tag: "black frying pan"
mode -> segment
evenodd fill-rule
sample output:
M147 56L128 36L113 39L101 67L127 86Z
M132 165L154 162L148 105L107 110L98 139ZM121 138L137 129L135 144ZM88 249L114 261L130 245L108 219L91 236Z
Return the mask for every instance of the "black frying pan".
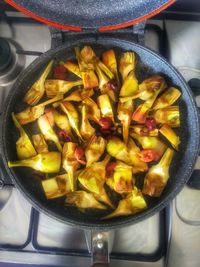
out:
M150 0L152 1L144 0L100 0L96 1L92 0L44 0L41 1L37 0L5 0L5 1L26 14L38 20L57 27L76 30L80 30L83 28L95 28L101 30L124 27L133 24L151 17L160 12L176 0Z
M53 50L48 51L34 61L25 71L21 73L18 79L14 85L7 99L2 116L2 127L1 131L2 141L2 150L3 160L8 174L19 189L36 208L46 213L56 219L71 225L75 225L79 227L94 229L113 229L131 224L147 218L165 207L169 201L173 199L190 177L199 151L199 126L198 111L190 91L187 85L179 73L168 63L162 58L155 53L148 49L128 41L103 37L95 38L91 37L69 42L64 45ZM24 168L17 168L9 169L7 166L7 160L16 160L15 142L17 137L17 132L13 124L11 117L11 112L18 110L19 106L23 105L22 99L28 89L35 81L44 67L52 58L59 59L71 58L74 57L74 47L84 45L89 43L99 54L109 48L114 48L117 53L123 50L136 52L139 57L139 63L137 69L137 75L140 81L155 73L159 73L167 79L168 84L178 87L182 92L182 96L179 102L181 114L181 127L179 132L181 140L181 143L179 151L174 158L170 171L170 178L167 186L160 198L156 198L149 202L149 208L142 212L133 216L123 217L105 221L100 221L97 216L87 216L72 207L63 208L63 200L53 201L46 201L39 181L33 177L28 169Z

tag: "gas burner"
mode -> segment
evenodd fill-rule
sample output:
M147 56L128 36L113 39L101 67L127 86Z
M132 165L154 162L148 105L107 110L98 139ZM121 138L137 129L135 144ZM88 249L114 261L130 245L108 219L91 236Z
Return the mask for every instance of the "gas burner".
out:
M23 55L18 55L16 51L18 50L22 50L21 46L19 44L12 40L4 38L0 38L0 86L4 86L9 84L12 83L23 69L25 64L25 56Z

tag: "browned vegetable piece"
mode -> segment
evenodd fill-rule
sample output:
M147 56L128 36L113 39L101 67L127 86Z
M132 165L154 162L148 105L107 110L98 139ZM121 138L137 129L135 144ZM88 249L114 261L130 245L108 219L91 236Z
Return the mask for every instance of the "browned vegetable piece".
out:
M129 165L133 166L135 174L136 172L140 172L147 171L148 167L146 163L140 160L138 154L140 151L140 149L139 149L131 138L129 138L127 145L127 147L124 142L123 142L117 137L111 137L108 141L107 146L106 148L108 153L113 157L124 162Z
M84 59L81 53L80 48L75 48L75 52L77 60L78 60L79 68L81 72L81 76L83 81L84 88L87 89L94 88L98 86L98 80L94 71L94 67L93 63L90 63L86 61L87 58L85 57Z
M77 191L69 193L68 192L66 199L66 204L68 205L72 205L82 209L92 208L95 209L106 209L106 207L102 204L96 200L92 193L90 193L83 191Z
M132 117L133 107L133 101L131 100L128 101L123 103L119 102L118 105L118 119L121 121L123 129L123 138L126 145L128 141L129 132L129 128Z
M103 137L99 136L93 136L87 146L85 150L85 154L87 162L87 167L91 165L93 163L99 160L102 155L104 152L106 145L106 141Z
M131 71L135 71L136 65L136 57L134 52L126 52L122 53L119 64L119 71L121 74L123 81L125 81L125 80L130 73Z
M88 114L88 119L95 121L97 123L99 123L100 117L101 119L100 113L100 109L99 109L97 104L95 103L93 99L88 97L89 98L85 98L83 101L83 103L87 106L88 110L87 108Z
M60 171L61 159L61 154L58 152L47 152L49 153L44 153L38 154L35 156L31 158L21 160L17 161L8 161L8 166L9 168L18 167L29 167L38 171L45 173L57 173Z
M43 135L41 134L36 134L32 136L33 143L35 148L38 154L39 153L48 153L48 146L45 140Z
M135 180L132 173L132 166L130 166L122 162L118 161L115 166L112 176L107 179L106 180L107 185L108 185L114 190L118 193L122 194L127 193L125 194L132 192L134 183L135 183Z
M163 77L162 77L158 75L155 75L143 81L139 86L139 97L140 99L145 101L152 97L153 97L154 93L158 91L159 93L163 91L167 86L166 82Z
M43 96L45 92L45 88L44 85L45 81L51 70L53 63L53 61L50 61L47 66L38 80L34 83L26 94L24 98L24 100L27 104L32 105L36 105L40 100Z
M70 102L66 101L60 104L61 109L67 114L69 121L70 124L73 129L77 135L80 139L82 142L83 140L78 127L79 127L79 115L77 111L74 106Z
M144 180L144 184L142 192L147 195L155 197L159 197L162 193L166 185L169 178L169 169L174 153L174 151L172 149L168 148L165 152L159 163L151 167L146 175Z
M81 74L78 64L75 63L71 61L66 61L64 64L64 66L67 70L71 72L77 76L81 78Z
M140 104L134 112L132 116L132 120L133 120L139 123L145 123L146 118L149 111L153 105L155 101L155 99L156 99L159 92L160 91L156 91L153 96L144 102L145 103Z
M81 80L73 81L69 81L54 79L49 79L45 81L45 87L46 93L49 98L51 98L59 94L64 94L70 91L71 89L75 87L83 84L83 81Z
M125 198L119 201L118 208L117 206L116 210L111 213L103 218L101 219L110 219L115 217L131 215L138 213L147 208L147 205L145 200L140 190L138 190L135 186L133 190L126 198Z
M103 64L103 62L99 60L99 59L96 55L93 49L89 46L84 46L82 50L81 51L81 55L84 61L88 64L93 64L93 66L95 65L99 67L110 79L113 79L114 77L114 75L107 66Z
M104 64L115 76L118 82L119 80L119 79L117 67L117 62L115 53L113 49L112 49L105 51L102 55L102 60Z
M173 128L180 127L180 115L179 106L170 106L165 108L156 110L153 115L157 123L166 124Z
M171 105L177 101L181 95L181 93L178 89L174 87L171 87L169 88L156 100L154 104L153 109L157 109L164 108Z
M47 116L49 121L52 127L53 125L54 127L54 123L55 124L61 129L67 132L70 137L72 135L71 130L71 128L67 115L63 114L59 112L55 109L52 108L50 109L46 112L46 116ZM52 117L52 118L50 117L51 115Z
M95 69L98 76L99 82L99 88L101 92L101 94L108 94L108 96L112 99L110 100L116 101L116 96L114 92L110 87L110 80L104 73L97 64L95 68Z
M83 105L81 110L82 116L82 118L80 130L81 136L85 139L83 140L87 140L89 139L95 134L95 130L91 125L88 119L88 115L87 106L85 105Z
M31 142L31 141L26 133L23 128L17 120L13 112L12 114L12 118L16 128L19 130L20 136L16 143L16 148L17 154L19 159L25 159L30 158L36 155L37 154L34 147Z
M166 124L162 126L159 131L160 131L161 134L170 142L174 149L175 148L177 151L178 149L178 147L180 143L180 139L176 133L171 129L171 127Z
M44 180L41 182L45 195L47 199L52 199L61 197L66 195L71 190L69 184L68 174L61 174L63 175L58 175L49 179Z
M139 142L143 149L152 149L155 153L155 160L157 160L162 156L165 151L167 147L166 144L161 141L158 137L146 136L142 136L138 135L131 131L130 132L130 136L137 140Z
M108 196L106 192L104 187L105 181L106 172L105 169L106 165L110 159L110 157L106 157L103 161L94 163L90 166L86 168L79 174L78 179L82 187L93 194L95 198L99 201L100 201L113 208L113 205Z
M76 179L75 174L76 170L80 167L80 163L77 160L75 156L75 151L77 147L77 144L75 143L70 142L66 142L63 147L62 158L62 165L68 174L68 177L71 191L75 191L76 189Z
M57 96L51 99L37 105L32 107L28 107L24 110L20 112L15 115L20 124L23 125L27 124L36 120L42 115L43 115L45 107L46 106L50 104L60 100L64 98L63 97L62 95L57 95Z
M50 124L46 115L41 116L38 120L38 124L39 128L45 139L46 140L52 141L56 144L57 148L61 153L62 151L62 147L56 134Z
M106 117L111 119L114 124L114 116L112 107L111 102L107 94L105 94L98 96L98 97L97 101L101 112L102 117Z
M129 127L133 130L133 132L141 136L158 136L159 130L156 128L152 130L149 130L146 126L142 125L134 125Z

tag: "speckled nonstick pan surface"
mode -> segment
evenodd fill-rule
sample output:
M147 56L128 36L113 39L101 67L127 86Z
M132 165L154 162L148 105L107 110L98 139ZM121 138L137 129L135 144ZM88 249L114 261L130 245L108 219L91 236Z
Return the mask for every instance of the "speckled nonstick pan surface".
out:
M150 50L139 45L123 40L100 36L98 37L87 37L77 40L72 40L62 46L47 52L38 58L25 70L20 75L18 79L15 83L7 99L2 116L1 139L1 147L4 163L8 174L19 189L34 206L41 211L58 220L71 225L89 229L112 229L132 224L147 218L165 207L176 195L181 189L187 181L192 173L199 149L199 124L198 111L190 90L181 75L164 59ZM74 46L82 46L87 44L92 46L99 55L108 48L114 48L117 54L123 51L133 51L137 53L139 58L139 63L137 67L137 75L140 81L154 73L159 73L164 76L169 84L178 87L182 92L182 96L179 102L181 117L181 127L179 132L181 140L181 143L179 151L174 158L170 170L170 178L166 188L160 198L156 198L150 201L148 209L138 214L132 216L116 218L111 220L103 221L99 220L97 215L90 216L82 213L75 208L71 207L64 208L64 199L48 201L45 198L39 181L35 179L27 168L16 168L10 169L6 167L8 160L16 160L15 142L17 137L17 132L11 119L11 112L17 111L17 107L22 104L22 100L29 87L37 78L39 74L50 59L54 58L59 59L74 58Z

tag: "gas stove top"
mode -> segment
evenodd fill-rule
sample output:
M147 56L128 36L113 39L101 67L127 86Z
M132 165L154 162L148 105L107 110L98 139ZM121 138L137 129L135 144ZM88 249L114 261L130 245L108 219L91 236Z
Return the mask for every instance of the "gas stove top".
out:
M179 266L187 266L196 267L200 261L198 241L200 241L200 212L199 203L200 195L198 190L186 185L174 202L161 212L144 221L129 227L123 228L110 234L114 239L111 255L111 266ZM53 266L90 266L90 254L87 244L84 231L73 228L52 219L36 211L19 192L16 188L4 186L0 182L0 262L24 263ZM195 90L198 104L200 91L197 80L194 87L194 79L200 79L200 61L198 55L198 50L200 46L200 22L151 20L147 23L144 40L145 45L158 52L169 56L169 60L176 66ZM5 99L15 79L20 71L27 66L39 55L59 43L60 32L50 29L46 26L32 20L17 12L7 12L7 19L2 19L0 26L0 37L4 38L11 44L13 59L11 66L16 66L10 79L2 80L0 70L0 111L2 110ZM197 161L196 169L191 180L191 185L196 186L195 182L200 176L200 161ZM141 25L126 30L134 33L141 33L142 26ZM4 183L10 184L9 177L4 177ZM193 43L189 42L193 37Z

